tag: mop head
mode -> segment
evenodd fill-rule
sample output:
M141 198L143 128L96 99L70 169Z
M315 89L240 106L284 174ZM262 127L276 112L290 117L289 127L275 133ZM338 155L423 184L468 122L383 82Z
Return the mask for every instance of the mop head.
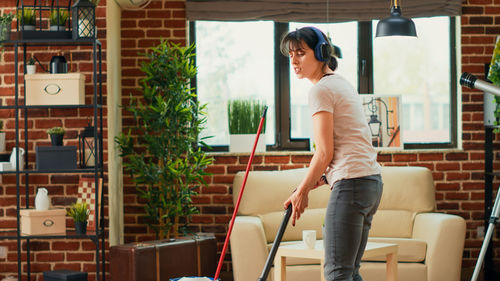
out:
M215 280L213 278L203 277L181 277L183 278L176 279L172 279L170 280L177 281L211 281Z

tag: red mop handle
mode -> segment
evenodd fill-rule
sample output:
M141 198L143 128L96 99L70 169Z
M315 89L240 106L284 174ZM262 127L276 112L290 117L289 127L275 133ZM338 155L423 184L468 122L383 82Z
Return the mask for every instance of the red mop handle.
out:
M265 106L263 114L262 114L257 133L254 143L252 151L247 165L245 174L240 190L239 194L233 213L229 226L228 232L226 236L224 244L218 264L218 265L214 279L214 281L218 279L224 259L226 251L228 246L229 240L233 227L235 219L241 200L246 183L250 169L255 153L256 148L262 128L264 123L267 110L267 106Z

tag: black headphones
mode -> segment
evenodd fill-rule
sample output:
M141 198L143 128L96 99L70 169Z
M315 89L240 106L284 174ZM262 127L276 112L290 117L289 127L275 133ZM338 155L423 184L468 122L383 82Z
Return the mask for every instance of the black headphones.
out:
M328 60L330 56L330 50L329 52L330 47L329 43L324 38L323 34L320 30L316 28L311 26L312 27L308 27L317 35L318 41L314 49L315 57L316 57L318 61L324 62Z

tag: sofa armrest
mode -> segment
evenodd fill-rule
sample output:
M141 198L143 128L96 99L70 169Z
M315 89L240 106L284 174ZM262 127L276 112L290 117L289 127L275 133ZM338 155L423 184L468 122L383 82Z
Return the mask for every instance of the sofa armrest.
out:
M237 281L255 281L259 277L268 255L267 245L262 222L259 217L245 216L237 216L235 221L230 239L232 261L234 280Z
M428 270L427 274L428 278L427 281L460 281L462 256L463 252L466 227L465 220L461 217L454 215L439 213L422 213L416 215L413 230L413 238L426 241L427 247L425 262Z

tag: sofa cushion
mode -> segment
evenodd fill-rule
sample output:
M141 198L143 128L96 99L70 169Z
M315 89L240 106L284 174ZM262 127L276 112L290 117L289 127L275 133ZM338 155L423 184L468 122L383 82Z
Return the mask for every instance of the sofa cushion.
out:
M307 168L279 171L253 171L249 174L238 211L238 215L256 216L272 212L279 212L283 211L283 203L292 193L307 173ZM326 208L330 192L329 186L324 185L309 193L309 208ZM236 174L233 183L233 202L235 205L239 195L242 182L244 178L244 172L240 172Z
M410 211L404 210L377 210L377 211L373 218L371 229L369 235L371 237L391 237L406 238L410 238L412 234L413 224L415 213Z
M384 189L380 205L378 210L405 210L412 211L416 213L423 212L431 212L435 210L435 191L432 174L427 168L419 167L392 167L384 166L381 170L382 179L384 184L382 189Z
M368 242L391 243L399 245L398 252L398 262L423 262L426 256L427 244L425 241L416 239L394 238L376 237L370 237ZM386 261L385 257L373 257L375 258L366 259L366 261Z
M326 208L314 209L307 208L301 217L296 223L295 227L292 226L290 221L285 231L282 241L293 241L302 240L302 230L316 230L317 234L317 239L322 239L322 229ZM261 218L266 238L268 243L273 242L285 214L284 210L279 212L272 212L258 216Z

